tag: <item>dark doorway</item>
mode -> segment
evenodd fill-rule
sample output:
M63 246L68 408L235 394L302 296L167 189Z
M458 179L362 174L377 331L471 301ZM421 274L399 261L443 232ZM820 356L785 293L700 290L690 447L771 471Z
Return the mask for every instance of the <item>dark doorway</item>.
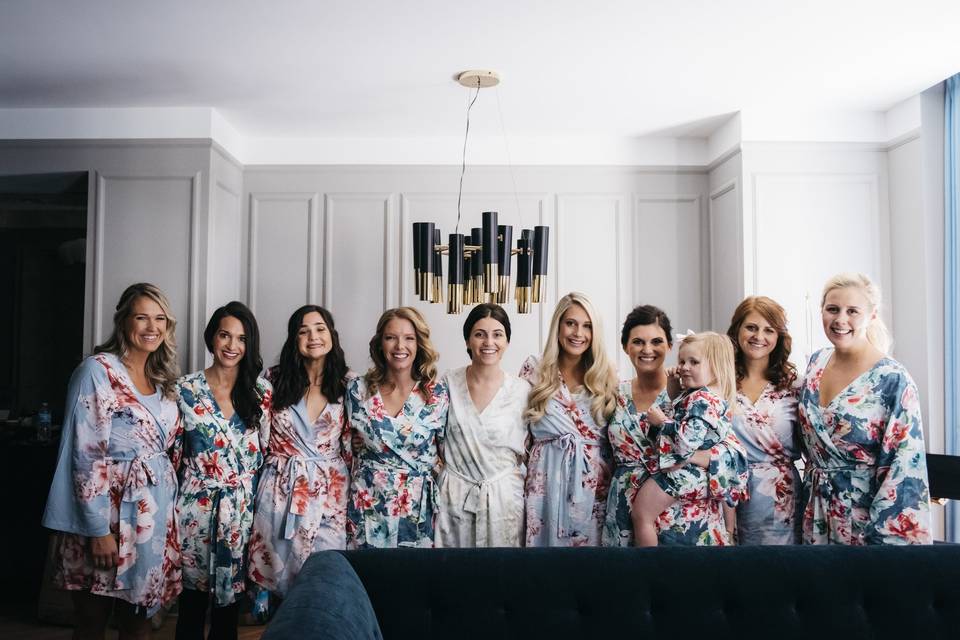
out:
M58 442L56 426L62 422L66 388L72 371L81 360L83 352L88 186L87 172L32 175L0 176L0 497L9 515L0 531L0 546L16 550L0 572L0 601L17 609L29 604L33 612L40 586L48 534L39 524L53 472ZM37 443L35 417L42 402L48 403L56 430L50 443Z

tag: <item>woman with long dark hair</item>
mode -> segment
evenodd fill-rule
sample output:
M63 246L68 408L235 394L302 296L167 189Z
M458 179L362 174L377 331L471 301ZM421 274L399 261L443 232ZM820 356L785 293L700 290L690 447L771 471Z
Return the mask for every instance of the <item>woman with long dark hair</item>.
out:
M523 545L524 515L524 499L523 495L526 425L523 416L530 388L527 382L502 370L501 361L510 342L511 326L507 312L498 304L477 304L468 315L463 326L463 334L471 364L447 372L443 378L450 392L450 404L442 448L444 465L439 484L437 531L435 540L437 547L518 547Z
M54 560L54 584L72 592L76 618L75 638L103 638L112 610L122 639L150 637L149 618L181 590L180 560L174 506L177 489L176 467L180 451L181 424L174 395L177 375L175 320L165 295L153 284L140 283L129 286L122 294L115 310L112 335L79 365L70 380L57 467L43 519L43 525L58 532Z
M801 486L799 474L794 461L800 457L797 433L797 371L789 359L792 343L787 327L785 310L776 302L765 296L750 296L742 301L734 312L727 334L734 344L738 409L734 414L733 427L746 451L750 472L748 499L737 506L738 543L743 544L798 544L800 531L799 507Z
M435 476L439 464L438 445L446 423L449 399L445 385L437 379L436 363L439 357L430 340L430 329L420 313L411 307L400 307L384 312L368 345L373 366L365 376L355 378L348 385L346 401L349 422L359 441L359 452L352 471L347 526L348 543L353 548L432 547L434 539L435 499Z
M234 301L214 311L205 329L204 340L213 358L212 366L183 377L177 382L178 402L184 423L184 455L180 475L180 493L177 504L182 549L184 591L180 598L176 637L183 640L202 639L207 607L212 598L210 638L236 638L238 617L238 600L244 592L246 547L252 525L255 476L262 462L261 433L266 433L272 394L270 384L258 374L263 367L259 349L259 330L252 312L240 302Z
M282 598L310 554L321 549L345 549L347 497L351 459L350 431L347 427L343 402L348 376L348 369L333 318L329 311L317 305L306 305L294 311L288 322L288 331L277 366L272 367L267 374L274 390L269 436L264 445L267 456L257 491L256 510L249 550L249 577L257 584Z

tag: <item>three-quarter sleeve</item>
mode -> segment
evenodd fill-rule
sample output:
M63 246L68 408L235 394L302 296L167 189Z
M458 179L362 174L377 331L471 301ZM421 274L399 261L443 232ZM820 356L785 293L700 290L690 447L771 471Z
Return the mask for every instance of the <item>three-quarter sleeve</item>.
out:
M868 544L926 544L931 542L931 532L929 494L920 405L916 386L908 374L904 372L885 375L878 391L888 410L887 422L881 426L883 431L875 467L876 473L877 489L869 509L869 521L864 532L864 542Z

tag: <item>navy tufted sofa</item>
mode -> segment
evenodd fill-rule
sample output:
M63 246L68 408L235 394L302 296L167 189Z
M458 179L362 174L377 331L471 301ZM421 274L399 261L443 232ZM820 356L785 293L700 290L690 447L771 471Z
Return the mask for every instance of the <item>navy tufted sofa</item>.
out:
M657 639L884 640L960 639L960 546L938 545L925 547L769 547L618 549L493 549L379 550L319 553L312 556L263 636L264 640L292 638L417 640L440 639Z

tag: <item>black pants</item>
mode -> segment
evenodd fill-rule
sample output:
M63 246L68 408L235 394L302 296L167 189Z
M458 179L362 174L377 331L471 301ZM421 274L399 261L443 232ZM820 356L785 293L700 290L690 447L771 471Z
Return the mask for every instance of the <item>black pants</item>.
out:
M187 589L184 589L178 600L178 616L175 635L175 640L203 640L207 609L210 599L210 593ZM214 604L211 608L211 623L209 632L207 640L237 640L238 634L238 616L239 610L238 603L234 603L220 608Z

